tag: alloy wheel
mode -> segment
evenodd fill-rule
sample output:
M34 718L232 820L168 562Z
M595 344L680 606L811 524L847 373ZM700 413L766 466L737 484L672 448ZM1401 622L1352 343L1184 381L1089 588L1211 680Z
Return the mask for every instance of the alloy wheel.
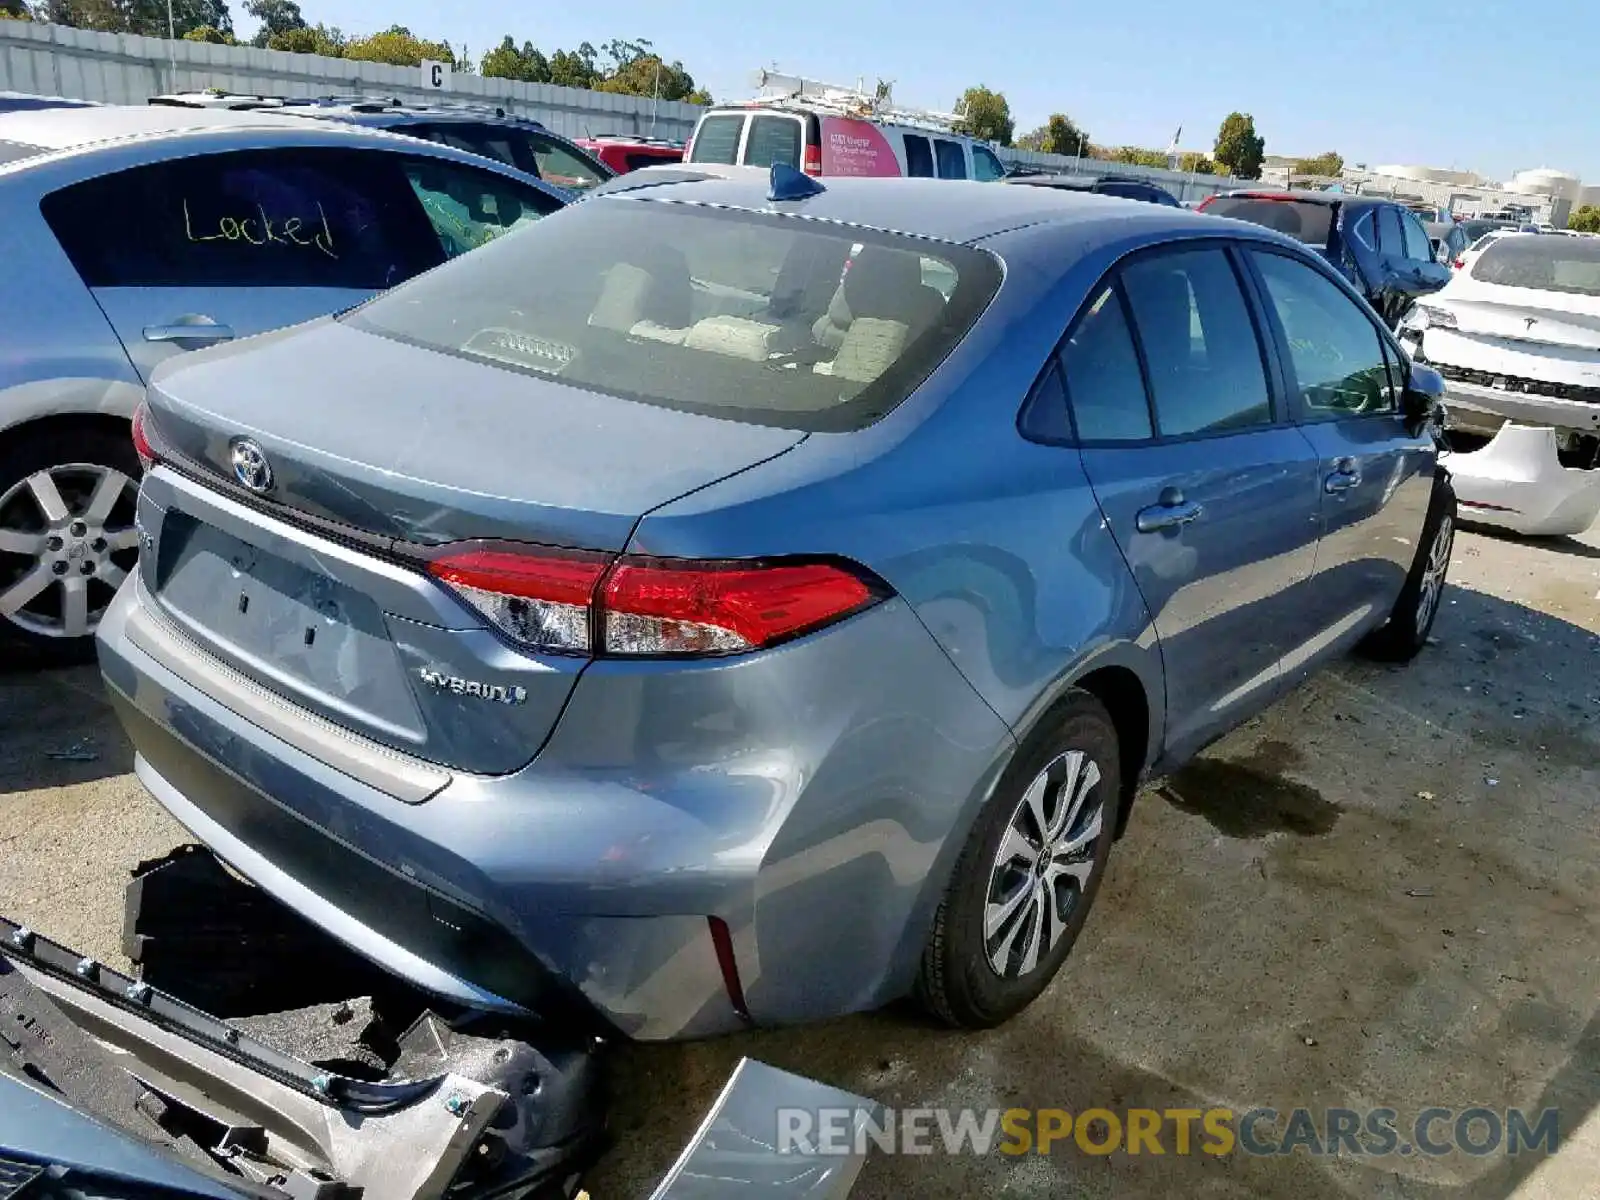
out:
M1047 764L1025 791L1001 841L991 872L984 912L984 946L991 966L1001 978L1019 978L1032 972L1059 942L1075 907L1081 902L1096 867L1095 852L1105 817L1099 766L1082 751L1070 749Z
M134 523L138 481L116 469L96 464L74 463L44 469L23 478L0 496L0 617L29 633L50 638L81 638L93 634L115 591L137 560L138 536Z
M1453 518L1447 514L1442 519L1429 552L1429 556L1424 568L1419 592L1416 624L1417 630L1426 630L1439 604L1450 561L1453 544Z

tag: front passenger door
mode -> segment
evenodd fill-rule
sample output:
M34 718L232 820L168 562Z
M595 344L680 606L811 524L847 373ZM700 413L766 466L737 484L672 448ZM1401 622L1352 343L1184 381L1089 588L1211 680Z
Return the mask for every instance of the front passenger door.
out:
M1321 531L1314 582L1306 591L1304 613L1311 626L1290 659L1292 674L1301 679L1318 660L1346 649L1390 614L1412 563L1430 499L1436 448L1429 432L1409 433L1399 407L1405 363L1396 346L1360 303L1313 266L1284 253L1262 248L1250 251L1266 299L1269 316L1285 349L1294 417L1319 458Z
M1085 471L1150 612L1160 643L1167 693L1167 757L1181 760L1231 728L1277 695L1281 681L1278 660L1288 648L1300 586L1312 573L1318 527L1319 481L1317 458L1303 436L1278 418L1260 338L1229 251L1217 244L1145 254L1130 262L1091 300L1060 355Z

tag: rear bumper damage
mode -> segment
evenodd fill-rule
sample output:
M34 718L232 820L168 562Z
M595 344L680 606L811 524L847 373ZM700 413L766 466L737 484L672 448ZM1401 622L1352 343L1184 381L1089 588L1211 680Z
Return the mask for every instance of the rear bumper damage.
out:
M531 764L503 776L453 772L432 792L431 765L326 728L280 698L253 708L221 685L228 677L170 649L183 638L134 576L104 615L98 634L102 676L136 751L136 775L173 816L231 867L342 943L427 992L464 1007L543 1016L639 1040L683 1039L876 1007L909 990L935 903L966 826L1012 746L1010 731L974 691L904 602L892 598L824 632L748 658L713 661L692 672L601 659L588 666L547 743ZM866 681L841 696L840 677Z
M297 1027L305 1046L315 1045L319 1014L282 1014L268 1020L222 1020L0 917L0 1012L10 1033L0 1043L0 1151L14 1169L53 1169L72 1184L110 1176L217 1198L250 1196L263 1200L349 1200L362 1195L390 1200L508 1196L571 1197L602 1145L603 1122L595 1045L551 1047L551 1031L508 1029L484 1014L422 1012L391 1046L386 1067L341 1074L342 1061L307 1061L284 1047ZM859 1128L878 1115L871 1101L746 1060L737 1069L652 1200L747 1196L754 1187L775 1200L843 1198L861 1169L861 1154L824 1158L779 1138L781 1111L845 1111ZM351 1024L352 1003L333 1009Z

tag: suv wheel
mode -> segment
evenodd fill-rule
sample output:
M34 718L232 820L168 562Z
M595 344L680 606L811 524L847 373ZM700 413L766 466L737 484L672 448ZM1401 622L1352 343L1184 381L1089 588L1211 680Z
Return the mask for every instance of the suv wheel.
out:
M926 1009L949 1024L970 1028L992 1028L1018 1013L1044 991L1071 950L1096 895L1115 836L1121 792L1121 773L1116 730L1104 706L1089 693L1075 691L1018 753L977 822L961 854L926 947L915 994Z
M140 467L130 440L100 427L56 427L25 434L0 448L0 640L21 644L46 663L80 661L92 655L94 632L117 587L136 563L138 540L134 517Z

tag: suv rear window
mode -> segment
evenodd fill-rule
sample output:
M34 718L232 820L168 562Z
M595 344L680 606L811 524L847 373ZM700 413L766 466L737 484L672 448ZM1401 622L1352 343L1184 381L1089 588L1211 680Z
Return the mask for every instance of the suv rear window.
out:
M689 162L734 165L737 160L738 146L746 114L738 114L713 115L703 118L694 135Z
M397 288L342 318L354 327L486 364L660 406L702 412L743 422L812 431L862 428L895 407L929 375L968 331L1000 284L1000 264L985 251L787 216L617 197L575 205L558 221L538 223Z
M1328 245L1335 206L1327 204L1246 196L1221 196L1204 208L1206 214L1242 220L1280 231L1306 244L1321 247Z

